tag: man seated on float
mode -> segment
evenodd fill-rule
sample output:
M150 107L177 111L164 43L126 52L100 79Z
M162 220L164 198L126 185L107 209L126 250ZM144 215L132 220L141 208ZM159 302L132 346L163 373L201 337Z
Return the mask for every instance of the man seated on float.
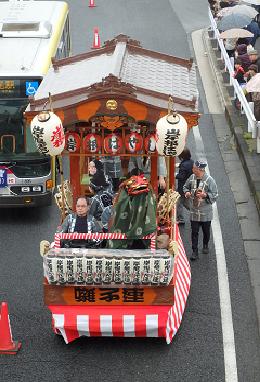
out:
M131 157L129 161L128 170L130 172L135 168L137 168L141 170L141 171L147 179L148 181L150 180L151 172L151 159L148 155L148 157L144 156L145 157L139 156L141 157ZM165 158L161 156L159 156L157 162L158 183L158 187L162 190L165 190L166 186L166 182L165 179L167 176L167 169L166 165Z
M83 196L77 197L76 206L76 213L70 213L65 219L61 226L59 232L68 233L87 233L100 232L101 230L97 223L95 221L92 216L89 215L90 199ZM98 246L102 242L99 240L88 240L87 242L80 240L74 240L74 245L78 244L82 244L82 245L86 244L86 246ZM71 242L67 245L71 247Z

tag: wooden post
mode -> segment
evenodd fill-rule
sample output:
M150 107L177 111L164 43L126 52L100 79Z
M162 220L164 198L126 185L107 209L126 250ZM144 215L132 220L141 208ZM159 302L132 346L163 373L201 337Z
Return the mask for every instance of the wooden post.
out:
M62 203L61 223L63 223L63 222L65 218L65 204L64 187L64 175L63 170L62 157L61 155L58 157L59 161L60 169L61 185Z
M167 220L169 221L170 214L169 207L169 198L170 182L170 158L171 157L167 156L164 158L166 159L167 173L166 191L167 195Z
M153 188L156 195L157 197L158 193L158 181L157 166L157 162L159 159L159 157L157 156L151 155L150 159L151 161L151 173L150 178L151 184Z

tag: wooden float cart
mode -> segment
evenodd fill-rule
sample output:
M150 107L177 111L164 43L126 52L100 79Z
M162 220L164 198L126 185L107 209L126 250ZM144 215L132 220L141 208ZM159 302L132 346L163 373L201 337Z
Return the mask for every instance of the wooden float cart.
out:
M76 197L83 194L88 194L88 163L91 158L120 156L124 175L127 171L129 158L133 156L149 157L151 161L151 184L156 196L158 191L158 176L157 169L158 153L153 148L157 120L169 113L169 94L173 94L171 99L179 114L185 118L189 129L198 124L198 97L195 66L191 60L171 56L142 48L138 42L124 35L119 35L111 41L107 41L100 49L58 61L53 61L53 66L47 74L34 98L31 99L25 114L28 122L48 104L50 92L52 97L52 108L61 119L66 133L65 149L62 156L69 159L69 179L75 204ZM126 250L116 250L98 249L92 250L60 248L60 239L127 239L124 234L109 233L87 234L56 234L54 247L44 257L44 301L52 313L54 332L62 334L67 344L80 336L119 336L164 337L169 344L180 325L190 287L190 268L176 222L169 217L168 221L170 234L174 230L176 244L174 257L165 250L155 250L156 231L147 238L151 241L151 249L143 251L133 250L133 256ZM153 284L152 275L157 274L153 268L147 281L143 277L145 259L154 267L154 259L158 259L159 278ZM168 168L167 190L174 189L175 157L169 157ZM93 283L86 283L87 267L91 259L100 266L100 272L92 269L94 276ZM125 282L125 266L129 259L131 263L132 274L130 282ZM113 265L112 276L105 282L105 263ZM119 284L115 278L115 266L117 260L122 273ZM135 280L133 268L140 260L143 266L136 268L140 274ZM80 267L84 261L82 279L78 278L81 270L77 268L77 260ZM71 273L72 268L74 277L68 278Z

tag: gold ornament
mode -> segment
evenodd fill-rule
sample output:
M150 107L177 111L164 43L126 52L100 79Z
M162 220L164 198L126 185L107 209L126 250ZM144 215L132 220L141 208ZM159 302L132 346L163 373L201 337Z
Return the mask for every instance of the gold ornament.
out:
M46 240L42 240L40 243L40 254L42 257L47 254L50 249L50 242Z
M112 99L113 100L108 100L106 103L106 108L112 110L116 110L117 108L117 101Z
M168 249L168 252L173 256L177 255L178 253L179 245L178 247L178 242L173 240L171 241L170 241Z
M64 208L66 217L69 214L73 207L73 195L72 191L71 186L68 180L65 180L64 183ZM60 210L64 209L63 208L62 196L62 192L61 185L58 185L57 187L57 191L54 195L54 198L56 203Z

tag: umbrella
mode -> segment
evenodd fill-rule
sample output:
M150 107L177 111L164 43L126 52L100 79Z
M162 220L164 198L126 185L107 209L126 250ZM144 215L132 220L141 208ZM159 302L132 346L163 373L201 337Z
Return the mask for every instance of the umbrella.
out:
M260 0L243 0L243 3L247 3L256 5L260 5Z
M231 12L232 13L238 13L246 15L252 18L252 19L256 17L256 16L259 12L256 11L256 9L250 6L243 4L239 5L237 5L230 8L233 8Z
M241 5L237 5L233 7L226 7L220 10L218 14L219 17L223 17L232 14L232 13L237 14L237 13L246 15L253 19L254 18L255 18L258 13L253 7L243 4Z
M244 29L237 28L233 28L225 31L219 34L221 39L238 38L246 38L255 36L250 32Z
M234 28L242 28L247 26L251 21L251 17L249 17L249 16L237 13L237 14L232 13L232 14L225 16L218 22L218 29L222 31L223 31Z
M257 73L248 81L245 87L246 91L249 92L260 92L260 73Z

